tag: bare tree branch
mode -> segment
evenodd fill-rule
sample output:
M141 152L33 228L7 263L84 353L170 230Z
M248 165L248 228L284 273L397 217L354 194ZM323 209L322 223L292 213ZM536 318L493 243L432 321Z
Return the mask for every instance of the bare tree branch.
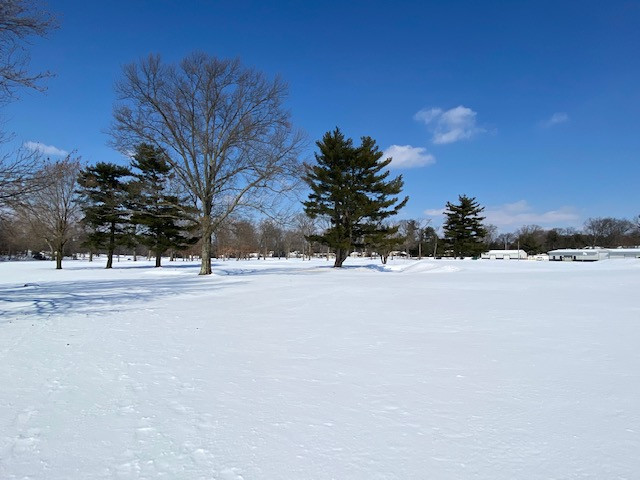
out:
M9 206L22 198L35 192L47 185L49 180L42 168L45 162L40 152L28 150L23 148L14 153L8 153L0 157L0 207L4 207Z
M47 185L27 195L23 195L15 204L15 209L22 216L28 220L34 233L46 241L56 258L56 268L61 270L64 247L71 238L80 219L80 208L76 201L77 197L76 189L77 185L77 179L81 169L80 159L69 156L64 159L44 166L40 171L40 176L48 179Z
M166 151L177 176L192 199L197 210L202 242L202 274L210 274L211 236L235 210L247 207L258 208L267 204L267 192L282 194L296 185L293 179L298 173L298 154L302 144L302 135L292 129L288 113L282 106L288 88L280 79L270 80L260 73L242 66L238 60L221 60L202 53L194 53L177 65L162 64L159 56L152 56L124 68L122 78L115 88L120 98L114 109L114 120L111 130L114 145L122 151L130 151L134 145L145 141Z
M42 37L57 26L57 21L52 15L42 10L37 0L1 0L0 5L0 103L5 103L14 98L16 90L21 87L34 88L38 90L43 90L40 80L52 76L50 72L32 73L28 68L30 58L25 46L31 37L37 36Z

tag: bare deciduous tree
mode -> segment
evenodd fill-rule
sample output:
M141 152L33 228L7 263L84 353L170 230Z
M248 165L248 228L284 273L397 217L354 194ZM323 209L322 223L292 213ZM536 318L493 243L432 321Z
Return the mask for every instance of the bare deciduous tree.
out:
M416 253L419 259L421 259L423 255L423 244L425 241L425 231L431 221L430 219L409 219L399 221L399 231L404 240L402 246L407 254L411 257L413 251Z
M282 244L283 236L283 231L273 220L266 218L258 224L259 236L259 241L261 254L265 260L271 254L279 257L285 252Z
M250 255L258 252L260 247L259 236L255 225L249 220L244 219L234 220L231 226L231 230L233 235L234 254L237 260L244 259L248 259L252 256Z
M22 87L44 90L39 81L52 75L48 72L33 73L28 70L29 56L25 46L30 38L36 36L43 36L57 25L54 17L41 9L38 0L1 0L0 5L0 106L5 104L16 98L16 91ZM9 203L42 187L46 182L36 174L42 166L40 152L24 150L7 153L0 153L0 207L6 207ZM6 145L13 137L0 129L0 145Z
M55 18L41 9L38 0L1 0L0 5L0 103L5 103L15 97L15 91L20 87L43 89L39 81L52 75L48 72L33 73L28 70L29 58L25 45L30 37L46 35L51 29L58 27Z
M46 176L42 176L44 172L43 167L44 161L40 152L21 149L13 153L8 153L0 156L0 207L5 207L10 205L47 185L49 180Z
M316 234L318 229L316 224L316 220L312 219L302 212L294 216L293 222L296 234L301 250L303 261L305 258L305 254L307 255L309 260L311 260L313 254L312 247L312 241L308 239Z
M483 237L483 241L488 248L491 245L496 242L498 235L498 228L496 225L490 224L485 224L486 234L484 238Z
M34 240L33 236L30 232L30 227L27 220L22 217L12 210L0 210L0 254L7 257L9 260L16 256L22 256L27 254L29 250L39 250L43 243L40 239Z
M500 245L501 248L503 245L505 250L509 249L511 245L516 237L515 233L509 232L504 232L506 233L501 233L496 236L495 239L495 243Z
M80 219L80 209L76 201L77 196L76 191L78 174L81 170L81 164L79 158L68 157L64 159L47 165L42 168L41 176L50 180L43 188L21 198L15 209L28 219L34 233L46 241L55 256L56 262L56 269L61 269L64 247L72 237L74 230Z
M545 252L544 251L544 242L546 237L546 233L544 229L538 225L533 224L531 225L524 225L518 229L515 233L517 244L518 247L531 255Z
M584 232L588 235L591 242L591 246L606 246L611 247L620 246L625 240L625 236L633 231L634 224L629 220L610 217L599 217L597 218L589 218L585 221L584 228Z
M419 233L419 226L416 220L412 219L405 219L397 222L399 236L402 237L402 244L397 246L403 249L410 258L411 255L411 251L419 245L420 236Z
M164 64L158 56L150 56L136 64L127 65L116 88L119 100L114 109L114 120L111 131L114 143L122 152L131 151L133 145L144 142L160 147L169 154L171 164L198 212L202 251L201 274L211 274L211 236L230 214L241 207L268 208L273 196L290 188L292 179L298 177L298 154L302 139L291 127L288 113L282 106L288 88L278 79L270 80L260 73L242 66L238 60L221 60L202 53L193 53L177 65Z

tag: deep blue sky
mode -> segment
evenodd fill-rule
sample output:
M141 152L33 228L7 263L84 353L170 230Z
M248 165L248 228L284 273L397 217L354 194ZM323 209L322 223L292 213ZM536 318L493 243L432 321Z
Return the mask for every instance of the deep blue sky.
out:
M349 1L208 1L116 0L107 2L50 0L47 8L59 16L61 28L30 46L33 69L48 69L56 73L45 94L22 92L21 99L2 110L7 126L21 142L37 142L66 151L76 150L87 162L124 160L106 145L114 98L113 85L123 66L151 53L159 53L168 61L176 61L196 49L221 57L240 57L244 63L272 75L279 74L290 86L289 106L295 125L307 132L310 146L305 158L312 158L316 140L337 125L350 137L373 136L384 151L396 145L397 173L402 173L410 200L403 217L428 218L462 193L475 197L487 208L488 220L508 232L524 224L580 227L587 217L603 216L632 217L640 214L640 1L482 1L415 2ZM405 167L421 159L429 165Z

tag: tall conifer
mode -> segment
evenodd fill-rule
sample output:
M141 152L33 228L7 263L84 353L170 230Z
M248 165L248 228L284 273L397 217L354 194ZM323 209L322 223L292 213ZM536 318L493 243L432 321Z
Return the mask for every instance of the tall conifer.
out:
M114 250L116 246L126 243L128 234L127 229L129 213L126 207L128 192L128 183L126 179L131 173L129 169L112 163L99 162L94 166L88 167L80 173L78 180L81 203L84 214L83 222L90 230L85 243L93 247L107 249L107 263L106 268L112 268Z
M381 160L383 153L379 151L373 139L369 137L363 137L360 146L354 147L351 139L347 139L337 127L333 132L327 132L317 144L320 152L315 154L316 165L309 167L305 179L311 190L308 201L303 203L306 212L311 218L324 217L329 221L329 227L322 235L315 235L309 238L334 248L336 255L334 267L341 267L344 261L355 247L365 245L370 238L379 242L383 235L393 236L397 231L397 227L388 227L382 226L386 219L396 214L408 202L408 196L400 201L397 196L401 193L403 185L402 175L388 181L389 172L387 168L392 159Z
M172 176L171 167L163 151L150 145L144 143L137 146L131 163L135 180L132 184L130 206L132 212L131 219L132 223L141 227L140 232L136 235L139 241L153 252L155 256L155 266L160 268L162 255L170 248L181 249L191 243L187 230L189 223L186 219L185 210L180 198L169 191L169 183Z
M459 204L453 204L447 201L445 214L446 218L444 225L444 235L446 247L455 257L478 256L484 249L483 239L487 232L482 223L485 217L480 216L484 208L477 203L475 197L468 197L465 195L459 195Z

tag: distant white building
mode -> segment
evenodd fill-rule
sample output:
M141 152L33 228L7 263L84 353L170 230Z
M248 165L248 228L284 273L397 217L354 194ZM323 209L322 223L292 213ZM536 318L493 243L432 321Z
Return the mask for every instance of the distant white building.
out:
M586 248L582 249L559 249L548 252L549 260L556 261L595 261L608 259L627 258L640 258L640 248Z
M609 254L609 258L613 259L616 258L640 258L640 248L612 248L608 249Z
M481 254L481 259L500 260L507 260L516 259L514 260L523 259L527 259L528 257L527 253L523 250L491 250Z
M545 254L537 254L535 255L531 255L527 258L530 260L541 261L548 261L549 259L549 255Z
M597 248L591 249L561 249L553 250L548 252L549 260L554 261L581 261L585 262L603 260L609 258L609 252L607 249Z

